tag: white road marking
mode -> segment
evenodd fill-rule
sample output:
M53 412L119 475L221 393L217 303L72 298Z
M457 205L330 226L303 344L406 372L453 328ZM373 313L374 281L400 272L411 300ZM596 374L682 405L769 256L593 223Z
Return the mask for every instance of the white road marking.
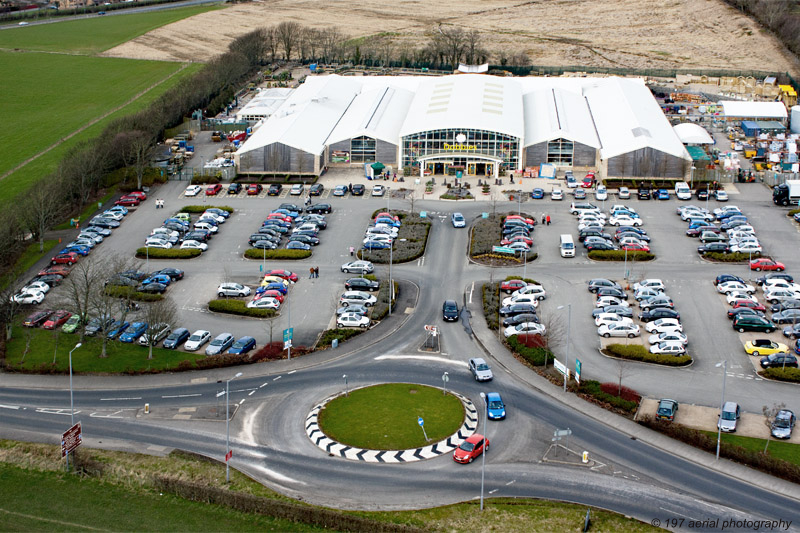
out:
M266 475L275 479L282 482L297 483L297 484L306 485L306 483L289 477L259 465L253 465L248 468L254 468L261 471Z
M164 395L160 397L162 398L175 398L194 397L201 396L200 392L195 394L174 395Z
M290 375L293 374L297 371L295 370L293 370L287 373Z
M264 387L265 386L269 384L265 382L266 383L264 383L258 387L259 389Z
M420 355L382 355L374 358L375 360L392 359L414 359L447 363L465 367L466 368L468 366L466 362L449 360L441 357Z
M515 483L515 480L513 480L509 481L509 482L505 484L507 486L512 484Z
M469 294L468 303L472 303L472 299L473 293L474 292L475 282L473 281L470 288Z
M15 406L7 405L0 404L0 408L8 409L19 410L20 408L19 406Z
M274 378L273 381L275 381L279 379L281 379L282 376L278 376Z
M124 397L120 398L101 398L100 401L117 401L136 400L140 400L143 398L139 397Z
M41 408L37 408L36 411L37 413L50 414L58 414L67 416L71 416L72 412L68 409Z
M500 489L496 489L489 491L489 494L492 494L498 491Z
M242 399L239 403L238 405L241 406L245 401L245 399Z
M255 390L251 391L248 395L248 396L252 396L256 391L257 390Z

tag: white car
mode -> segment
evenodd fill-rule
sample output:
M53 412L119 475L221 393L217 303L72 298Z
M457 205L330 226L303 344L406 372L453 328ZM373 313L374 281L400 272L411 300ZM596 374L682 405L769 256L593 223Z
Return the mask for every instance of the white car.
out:
M601 232L605 231L603 225L595 221L588 221L579 223L578 228L579 233L582 230L594 228Z
M519 294L515 296L514 295L507 297L502 300L502 306L506 307L516 303L524 303L534 305L532 306L537 307L539 303L539 298L537 298L535 294Z
M787 280L779 278L767 278L762 286L762 290L765 292L774 288L776 289L780 288L781 289L793 291L800 291L800 284L788 282Z
M617 323L621 323L628 322L633 323L632 319L628 317L623 317L617 314L613 313L602 313L597 315L595 319L595 324L597 327L610 324Z
M20 304L38 304L42 302L45 298L45 294L39 291L34 290L24 291L24 290L10 297L10 301Z
M210 222L204 221L198 221L192 226L196 229L206 230L211 232L212 234L218 232L218 227Z
M370 323L369 317L356 313L345 313L337 317L337 327L358 327L366 329Z
M528 322L508 327L504 330L504 336L507 338L516 335L526 334L535 335L533 334L543 335L546 333L546 329L544 325L532 322Z
M341 271L345 273L350 273L369 274L373 272L374 268L373 264L369 261L361 260L357 260L341 265Z
M563 191L560 189L556 188L551 191L551 200L563 200Z
M755 287L736 281L726 281L728 282L719 283L717 286L717 291L720 293L726 294L732 291L747 292L745 293L751 294L755 292Z
M718 217L723 214L730 212L741 212L739 208L737 206L731 205L727 205L722 207L714 209L713 212Z
M510 244L504 246L516 252L530 252L530 247L524 242L514 242Z
M625 337L632 338L640 335L640 331L639 326L630 321L631 322L620 322L612 324L605 324L599 327L597 330L598 335L607 338L614 336L615 337Z
M180 244L180 249L198 249L204 252L208 249L208 245L202 242L194 240L187 240Z
M754 243L743 243L741 244L733 244L730 251L735 252L751 254L761 253L763 248L759 245Z
M638 214L636 210L632 207L629 206L625 204L613 204L610 209L612 212L620 210L627 211L631 213Z
M523 294L531 294L535 296L538 300L542 300L546 299L546 290L540 285L530 284L517 290L512 293L512 297Z
M602 226L607 223L605 217L600 217L594 214L585 214L580 216L578 220L579 224L582 223L586 224L587 223L594 222Z
M726 231L729 235L733 233L738 232L755 235L755 231L754 227L748 224L744 224L731 228Z
M154 228L151 232L150 236L160 236L164 239L173 238L178 238L180 234L176 231L172 230L162 227Z
M104 238L102 235L95 233L86 231L82 231L78 236L78 240L92 240L96 245L102 242Z
M117 211L105 211L100 215L105 218L110 218L114 220L121 221L124 217L124 216L121 212Z
M603 201L608 199L608 195L607 188L603 185L598 185L596 190L595 193L595 197L597 201Z
M227 282L220 284L217 290L218 297L233 296L244 297L251 294L251 288L238 283Z
M775 288L777 289L769 290L764 293L764 299L770 303L774 304L785 300L800 299L800 292L790 290Z
M255 299L247 303L246 308L264 309L270 309L277 310L280 306L280 302L276 298L268 297L264 297L257 299Z
M189 338L184 345L184 349L188 351L196 351L205 344L209 342L211 338L211 332L204 330L197 330Z
M290 195L297 196L299 196L303 194L304 190L304 185L300 183L296 184L294 184L290 190Z
M642 225L642 221L638 218L634 218L628 215L614 215L609 220L610 224L617 226L632 226L637 227Z
M653 288L645 287L639 289L634 292L634 299L639 302L644 301L652 297L663 295L666 294L661 290Z
M374 185L372 189L372 196L382 196L384 195L386 191L386 187L382 185Z
M187 197L194 197L201 193L203 189L202 188L201 186L197 185L190 185L190 186L186 188L184 195Z
M635 283L633 286L634 291L644 287L653 288L661 291L665 291L665 285L661 279L653 278L648 279L644 279L640 281Z
M345 291L340 298L340 305L346 307L350 305L362 305L366 307L371 307L376 303L377 299L374 295L361 291Z
M649 247L647 243L637 238L632 236L630 236L621 238L618 242L618 247L631 246L636 246L643 245Z
M398 230L396 227L385 224L377 224L373 226L368 226L365 232L365 235L372 234L384 234L396 238L398 234Z
M595 306L597 308L602 308L611 305L618 305L626 307L630 306L627 301L611 296L602 296L597 299Z
M377 242L382 242L390 245L393 244L394 239L390 235L370 233L363 239L362 243L367 243L368 241Z
M648 340L650 344L658 344L662 342L679 342L685 345L688 343L688 339L685 334L676 330L672 330L661 333L655 333L651 335Z
M621 199L630 199L631 195L630 191L628 187L623 186L619 188L618 193L618 198Z
M172 244L166 240L155 238L148 238L145 243L145 247L148 247L164 249L168 249L172 248Z
M650 347L650 352L654 354L667 354L676 355L676 356L685 354L686 350L684 343L673 341L666 341L658 344L655 344Z
M718 201L728 201L728 196L726 191L722 190L718 190L715 195L715 199Z
M645 326L646 331L652 333L661 333L669 331L675 331L682 332L683 330L682 325L678 319L672 318L663 318L648 322Z
M215 221L220 224L226 222L227 218L223 216L210 211L206 211L201 214L199 218L202 220L203 219L209 218Z
M734 301L741 300L748 300L758 304L757 298L753 294L742 291L732 291L727 293L726 300L728 304L732 304Z
M23 287L19 292L40 292L45 294L50 291L50 286L46 283L40 281L36 281L29 284Z
M451 215L451 220L453 227L458 228L462 228L466 226L466 221L464 217L461 213L457 212Z

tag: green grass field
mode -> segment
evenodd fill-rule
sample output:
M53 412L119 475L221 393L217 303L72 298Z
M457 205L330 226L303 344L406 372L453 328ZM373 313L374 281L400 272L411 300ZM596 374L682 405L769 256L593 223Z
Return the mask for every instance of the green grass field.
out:
M201 6L195 6L128 14L118 11L106 16L92 16L84 19L59 21L51 23L8 29L0 32L0 48L55 52L66 52L84 54L96 54L128 41L157 28L188 17L205 12L222 8L222 6L210 4Z
M457 431L464 419L464 410L460 401L452 395L443 395L441 389L413 384L386 384L351 391L347 397L343 396L332 401L320 412L319 423L324 432L337 441L361 448L398 450L422 446L445 438ZM430 442L426 442L422 430L416 421L421 416Z
M767 449L768 455L797 465L800 465L800 446L788 442L771 439ZM722 442L737 445L752 451L763 452L766 443L766 439L755 438L723 433L721 437ZM704 432L714 439L718 436L716 432Z

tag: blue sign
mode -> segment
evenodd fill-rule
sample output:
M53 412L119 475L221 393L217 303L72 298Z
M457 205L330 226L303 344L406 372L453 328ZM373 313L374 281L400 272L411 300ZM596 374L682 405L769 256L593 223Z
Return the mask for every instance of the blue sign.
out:
M492 251L496 253L502 253L515 254L514 250L510 248L502 246L493 246L493 247Z
M284 343L288 342L289 341L293 338L293 328L288 328L283 330L283 337Z
M427 212L425 211L420 211L419 217L420 216L422 218L426 218L427 216Z
M418 423L420 426L424 426L424 421L422 417L419 417L418 419Z

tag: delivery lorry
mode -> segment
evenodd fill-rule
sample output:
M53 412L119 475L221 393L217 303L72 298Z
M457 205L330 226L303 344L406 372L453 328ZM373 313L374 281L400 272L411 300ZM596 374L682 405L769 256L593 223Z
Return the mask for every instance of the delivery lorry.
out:
M778 185L773 188L773 204L780 205L786 206L791 205L800 205L800 180L787 180L786 182Z

